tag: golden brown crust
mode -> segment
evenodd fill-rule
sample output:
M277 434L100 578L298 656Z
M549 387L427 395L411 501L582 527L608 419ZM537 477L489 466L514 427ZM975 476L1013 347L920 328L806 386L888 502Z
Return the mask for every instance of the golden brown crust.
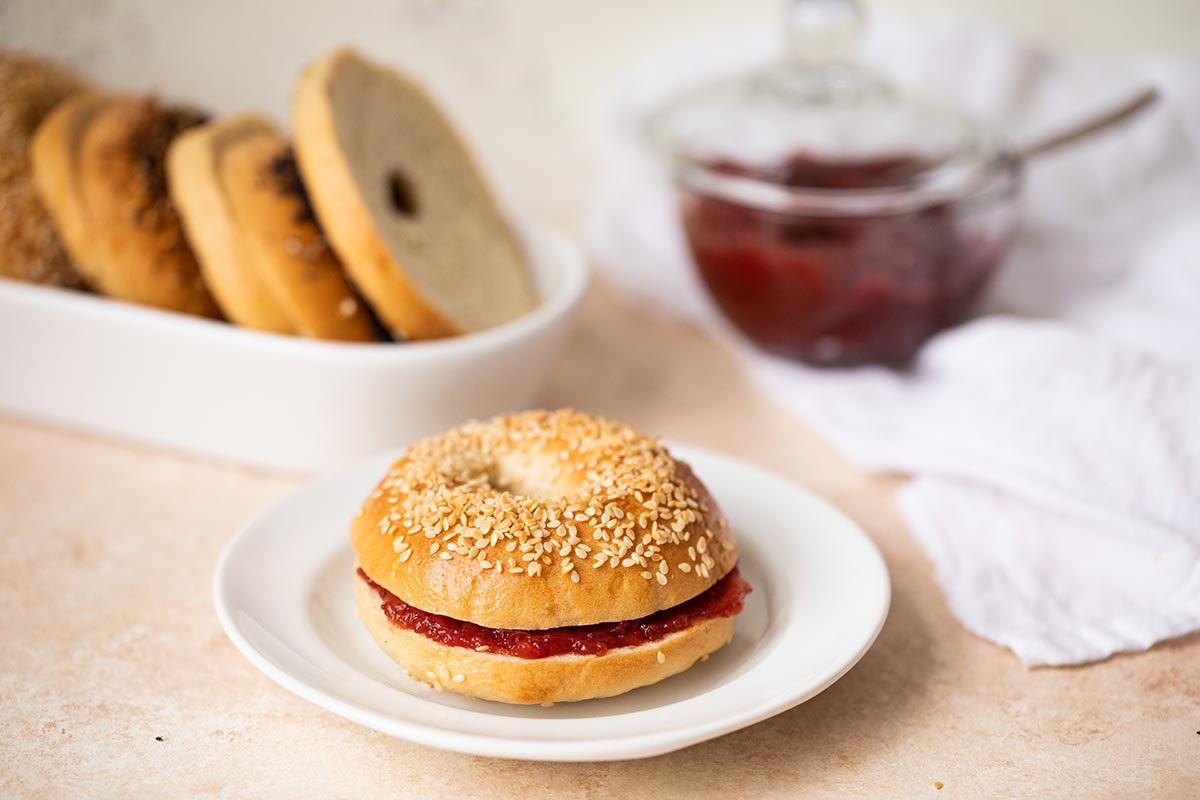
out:
M84 88L84 82L64 67L45 60L20 54L0 54L0 276L69 288L83 288L84 282L76 270L35 190L29 153L30 143L38 126L61 101Z
M393 261L384 242L377 232L355 176L338 141L334 109L329 100L329 84L338 61L335 54L307 66L297 81L293 100L296 158L309 190L312 202L327 236L351 275L382 321L396 337L404 339L427 339L451 336L460 332L421 296L403 272Z
M624 426L568 410L529 412L466 425L415 445L393 465L351 524L351 541L367 576L406 602L424 610L494 628L541 629L634 619L680 604L708 589L733 568L738 557L733 534L711 495L686 464L673 460L664 447Z
M569 702L617 695L685 671L702 658L726 645L733 634L734 617L706 619L686 629L645 645L615 649L601 656L564 655L538 659L525 659L445 645L391 623L382 610L379 595L357 574L354 579L358 616L380 648L415 679L435 687L482 699L518 704Z
M177 134L203 121L201 116L191 110L159 106L149 99L111 98L99 101L93 96L63 110L66 119L56 120L58 109L37 134L33 154L37 186L75 262L99 291L123 300L205 316L220 314L204 284L167 189L164 160L168 146ZM46 179L36 174L46 168Z
M29 153L35 188L63 243L73 252L73 243L84 248L90 236L89 216L84 205L76 162L81 136L107 102L105 95L80 91L55 107L38 128L31 143ZM94 288L100 288L100 274L91 263L74 260L74 266Z
M315 338L350 341L373 341L380 336L356 289L347 281L342 265L327 243L314 217L288 141L277 130L269 129L243 140L229 152L222 170L223 183L254 263L299 334Z
M177 137L168 149L167 168L171 195L206 282L228 320L240 326L277 333L293 333L295 328L253 262L221 178L222 165L231 150L246 138L275 130L270 121L251 115L243 115L195 127Z

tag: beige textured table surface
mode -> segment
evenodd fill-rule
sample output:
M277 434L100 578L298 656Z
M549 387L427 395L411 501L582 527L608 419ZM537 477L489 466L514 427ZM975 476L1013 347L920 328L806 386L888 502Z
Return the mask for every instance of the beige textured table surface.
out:
M634 763L544 764L499 761L439 752L362 729L289 694L252 668L222 635L210 602L210 578L221 545L250 514L298 485L298 481L154 452L12 420L0 420L0 796L66 797L329 797L366 798L510 797L980 797L984 796L1199 797L1200 789L1200 636L1085 668L1027 671L1011 654L967 634L951 617L922 555L905 531L892 503L893 480L869 479L842 464L828 447L753 389L728 356L693 329L626 309L601 287L594 289L546 403L570 404L634 423L642 429L734 453L802 482L841 505L866 528L886 556L895 587L891 616L871 653L836 685L810 702L759 725L677 753Z

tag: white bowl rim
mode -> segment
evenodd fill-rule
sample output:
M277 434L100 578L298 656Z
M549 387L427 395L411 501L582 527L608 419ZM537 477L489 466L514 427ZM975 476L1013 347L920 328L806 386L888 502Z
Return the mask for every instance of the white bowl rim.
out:
M346 342L311 339L244 328L228 323L116 300L97 295L14 281L0 280L0 292L11 293L32 304L126 324L137 323L166 332L189 336L219 344L232 344L272 356L320 360L410 363L436 358L477 355L494 351L547 327L571 312L580 301L588 285L589 269L577 245L566 235L546 223L519 216L513 223L521 239L543 242L556 252L549 260L558 283L533 311L496 327L443 339L409 342ZM535 278L545 267L532 267Z

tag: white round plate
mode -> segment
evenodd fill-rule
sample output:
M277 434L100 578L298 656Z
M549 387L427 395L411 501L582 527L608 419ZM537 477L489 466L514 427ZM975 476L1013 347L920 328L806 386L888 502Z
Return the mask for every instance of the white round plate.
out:
M221 556L214 579L214 602L222 625L232 642L252 663L280 685L330 711L373 729L428 746L486 756L535 760L592 761L640 758L665 753L737 730L794 707L828 687L856 663L872 644L885 620L890 600L890 582L882 557L863 531L836 509L804 489L735 459L689 446L670 445L673 454L690 463L720 503L738 538L741 572L753 587L730 644L681 675L618 697L545 707L513 706L438 692L412 680L379 650L355 616L352 580L354 561L347 534L349 519L392 461L392 456L374 458L310 484L259 515L234 537Z

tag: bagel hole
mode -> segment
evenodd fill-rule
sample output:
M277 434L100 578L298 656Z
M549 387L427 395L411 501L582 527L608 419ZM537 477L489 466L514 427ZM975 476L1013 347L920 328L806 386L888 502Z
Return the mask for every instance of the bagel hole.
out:
M554 470L552 462L545 458L511 457L497 459L488 465L486 472L487 482L495 490L509 493L517 497L530 497L543 500L556 499L566 496L570 490L569 485L564 484L562 475Z
M502 474L496 467L488 472L488 483L495 490L509 493L517 497L531 497L541 499L549 499L554 496L545 490L547 487L536 480L532 480L526 476L507 474Z
M400 169L394 169L387 175L386 185L387 196L393 211L405 217L413 218L417 216L419 209L415 188L407 176Z

